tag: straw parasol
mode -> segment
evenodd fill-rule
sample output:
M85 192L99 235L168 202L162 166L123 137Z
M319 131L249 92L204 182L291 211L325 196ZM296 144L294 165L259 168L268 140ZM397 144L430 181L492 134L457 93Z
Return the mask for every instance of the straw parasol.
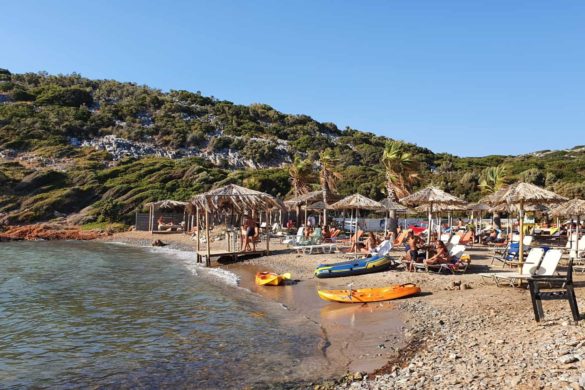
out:
M376 201L364 196L360 194L354 194L344 198L330 206L330 209L335 210L344 210L355 209L377 211L385 211L386 209L382 204Z
M389 211L393 210L399 213L401 213L399 212L405 213L409 210L408 209L407 207L402 205L399 203L394 201L389 198L385 198L379 202L381 204Z
M585 201L580 199L572 199L560 205L550 212L551 216L558 217L571 217L571 226L570 224L571 233L569 236L569 246L572 247L573 241L575 241L575 249L574 253L571 248L570 250L570 261L572 260L573 256L571 256L573 252L576 259L579 255L579 245L580 225L580 221L581 217L585 216ZM576 218L576 241L572 237L572 218Z
M329 208L329 206L322 201L319 201L304 207L305 209L310 210L325 210Z
M416 206L427 205L428 217L428 231L427 244L430 244L431 232L432 214L436 207L441 206L459 206L467 204L464 200L449 194L435 187L428 187L415 193L400 199L400 202L408 206Z
M396 202L390 198L385 198L379 202L385 207L388 212L388 213L385 217L384 223L385 227L384 226L385 236L387 232L387 218L389 218L392 211L396 213L401 213L405 214L409 212L410 211L407 207L402 205L397 202Z
M228 209L232 209L240 214L244 214L249 210L268 210L274 208L283 208L282 203L276 198L266 193L250 189L233 184L231 184L218 188L196 196L190 202L197 207L210 212Z
M386 209L382 204L376 201L364 196L360 194L354 194L344 198L328 207L333 210L355 210L356 218L356 227L355 231L357 234L357 210L364 210L384 212ZM357 255L357 243L356 241L355 250L355 255Z
M524 234L524 213L526 206L531 205L557 204L567 200L568 199L553 192L529 183L519 182L511 185L502 192L498 191L499 198L495 199L495 204L517 205L519 211L520 225L519 259L521 264L523 262L524 248L523 242Z
M172 200L161 200L163 201L151 202L146 204L145 206L154 207L158 209L174 209L183 208L189 203L187 202L178 201Z
M300 208L304 205L306 210L312 210L309 208L307 208L308 205L319 201L323 202L323 190L317 190L300 195L284 201L284 205L286 206L287 210L297 210L297 224L299 221ZM329 192L326 201L328 205L334 203L341 198L337 195ZM307 222L307 214L305 211L305 226ZM323 208L325 209L321 209L325 215L327 208Z

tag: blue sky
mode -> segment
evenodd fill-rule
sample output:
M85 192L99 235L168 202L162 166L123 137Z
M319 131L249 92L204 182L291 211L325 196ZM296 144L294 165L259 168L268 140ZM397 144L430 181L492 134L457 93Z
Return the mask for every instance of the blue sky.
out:
M449 152L459 155L516 154L545 149L566 148L585 143L585 1L555 1L441 1L437 0L321 1L102 1L92 2L19 0L3 3L0 36L0 66L15 72L44 71L51 73L78 72L87 77L131 81L163 89L188 89L243 104L261 102L287 113L305 113L316 119L417 143L438 152Z

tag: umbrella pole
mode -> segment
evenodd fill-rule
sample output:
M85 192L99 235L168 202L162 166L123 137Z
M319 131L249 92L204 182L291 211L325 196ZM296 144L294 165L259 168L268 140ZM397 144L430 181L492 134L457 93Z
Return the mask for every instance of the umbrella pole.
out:
M580 225L580 217L581 216L577 215L576 238L575 253L575 259L579 259L579 243Z
M205 222L206 242L206 251L207 255L206 262L206 266L210 266L211 265L210 252L210 241L209 220L209 213L206 209L205 212Z
M519 219L520 217L519 226L520 232L519 253L519 272L521 272L522 262L523 264L524 258L524 242L523 244L524 236L524 205L522 201L520 204L520 214Z
M428 230L427 240L427 244L426 257L428 260L429 256L429 248L431 240L431 236L432 230L431 231L432 215L432 201L429 205L428 218L428 227L427 232Z
M200 251L200 236L201 232L200 225L200 214L198 206L196 209L196 224L197 228L196 232L197 240L197 251Z

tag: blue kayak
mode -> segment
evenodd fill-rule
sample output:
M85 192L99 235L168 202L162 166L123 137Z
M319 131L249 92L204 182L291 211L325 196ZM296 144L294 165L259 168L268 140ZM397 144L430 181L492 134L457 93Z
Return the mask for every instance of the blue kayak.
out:
M327 278L349 276L366 274L388 270L393 264L393 262L391 258L384 256L379 256L375 257L363 258L332 264L320 264L315 271L315 276L319 278Z

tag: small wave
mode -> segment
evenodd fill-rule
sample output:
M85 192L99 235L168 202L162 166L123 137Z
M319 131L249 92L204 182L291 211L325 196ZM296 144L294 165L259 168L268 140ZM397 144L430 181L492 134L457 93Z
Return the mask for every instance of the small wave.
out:
M196 276L205 276L207 275L230 286L238 286L240 278L235 273L219 268L208 268L201 264L196 262L196 257L194 252L164 247L142 247L150 252L164 255L172 258L181 260L186 269ZM132 246L132 244L121 242L109 242L113 244Z
M205 270L205 273L226 283L232 286L238 286L240 279L235 273L219 268L205 268L201 267L202 270Z

